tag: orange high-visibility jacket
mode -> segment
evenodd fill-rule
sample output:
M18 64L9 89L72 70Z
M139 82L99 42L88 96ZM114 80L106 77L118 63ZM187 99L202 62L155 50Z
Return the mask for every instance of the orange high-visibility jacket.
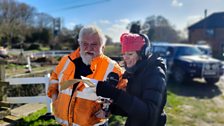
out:
M102 124L105 120L106 119L97 118L95 115L96 111L97 112L101 109L101 105L95 101L93 101L85 99L78 97L77 92L78 91L82 91L85 87L83 83L81 81L78 85L75 92L74 92L72 96L72 91L73 87L71 86L68 88L64 90L60 91L60 86L62 85L58 84L63 81L74 79L75 70L77 66L71 61L79 57L80 57L79 50L78 48L77 50L73 52L69 55L71 59L68 58L68 55L63 57L55 68L51 75L50 80L50 84L48 90L48 96L51 98L53 94L58 93L58 97L57 98L53 103L53 110L56 120L60 123L66 125L77 125L86 126ZM118 83L118 88L122 88L126 86L126 81L121 79L121 76L123 72L122 69L117 63L106 56L102 54L91 61L90 68L92 70L92 74L88 75L87 77L102 81L106 79L107 75L111 72L114 72L118 74L120 78L119 85Z

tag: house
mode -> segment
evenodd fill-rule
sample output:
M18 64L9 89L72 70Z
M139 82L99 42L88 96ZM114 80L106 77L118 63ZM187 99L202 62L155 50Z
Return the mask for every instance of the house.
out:
M224 59L223 52L224 54L224 12L217 12L219 13L214 13L208 16L196 23L188 27L189 41L190 42L194 44L195 44L201 41L206 41L211 47L212 48L213 56L220 59Z

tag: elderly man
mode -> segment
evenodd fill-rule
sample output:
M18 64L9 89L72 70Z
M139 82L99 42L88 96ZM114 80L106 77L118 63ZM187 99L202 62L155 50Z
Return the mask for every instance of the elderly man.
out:
M53 109L54 115L57 121L58 122L63 125L79 125L83 126L98 125L103 125L107 120L96 115L102 109L101 107L102 105L94 100L83 97L85 93L84 90L87 87L81 82L76 83L61 91L61 82L63 82L74 79L80 79L82 76L100 81L105 81L109 73L113 72L119 75L119 82L118 87L122 87L123 84L121 80L121 76L123 72L122 70L116 62L112 60L108 57L103 54L103 50L105 45L105 37L99 29L95 26L86 26L81 29L79 36L79 42L80 48L76 50L70 54L63 57L52 73L50 80L50 85L48 91L48 95L53 101Z

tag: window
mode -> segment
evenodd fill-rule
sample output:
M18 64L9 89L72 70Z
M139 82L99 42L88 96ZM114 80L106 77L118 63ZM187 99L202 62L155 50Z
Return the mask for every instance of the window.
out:
M210 36L208 37L213 37L214 35L214 29L207 29L206 31L206 35Z

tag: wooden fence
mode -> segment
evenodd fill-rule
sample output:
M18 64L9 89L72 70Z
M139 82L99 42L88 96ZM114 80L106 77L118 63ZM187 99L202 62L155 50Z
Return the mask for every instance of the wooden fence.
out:
M74 50L54 50L46 51L36 52L30 51L26 51L19 49L12 49L8 50L8 53L14 55L20 55L21 53L26 57L30 57L32 58L37 57L35 58L42 57L52 57L59 56L63 56L67 54L69 54Z
M19 78L8 78L4 80L7 82L9 82L9 85L22 85L24 84L29 85L40 84L44 84L45 86L45 96L33 96L17 97L6 97L6 102L9 103L45 103L47 107L47 113L51 113L52 112L51 105L51 100L47 95L47 91L49 84L49 75L44 76L46 77L41 77Z
M54 57L58 56L59 57L63 56L67 54L69 54L74 50L53 50L51 51L44 51L35 53L31 53L28 55L32 58L45 57Z

